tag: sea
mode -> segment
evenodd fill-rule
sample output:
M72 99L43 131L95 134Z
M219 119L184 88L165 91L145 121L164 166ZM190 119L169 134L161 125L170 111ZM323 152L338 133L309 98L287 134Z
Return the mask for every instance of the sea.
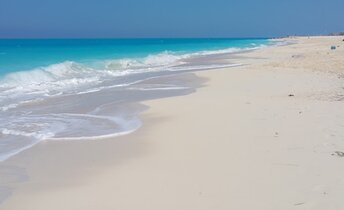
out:
M189 94L195 92L198 87L202 86L202 81L191 73L198 71L232 67L242 64L230 62L226 59L221 59L244 51L251 50L276 44L276 41L264 38L253 38L247 39L227 38L209 39L200 39L0 39L0 161L4 161L42 141L97 140L104 138L128 134L138 129L142 124L138 114L148 108L140 102L154 99Z

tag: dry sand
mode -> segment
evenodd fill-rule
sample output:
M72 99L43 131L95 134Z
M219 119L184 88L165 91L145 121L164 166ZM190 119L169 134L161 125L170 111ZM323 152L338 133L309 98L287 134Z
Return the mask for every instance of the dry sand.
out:
M344 210L344 157L341 157L344 147L344 48L343 37L300 37L292 38L300 43L287 46L271 47L238 55L237 60L248 65L227 69L214 70L195 73L200 77L207 79L206 86L201 88L195 93L190 95L144 102L152 108L142 114L144 126L136 132L126 136L108 140L80 142L45 142L9 160L6 164L25 168L30 178L26 182L12 184L13 194L0 207L4 210L184 210L288 210L292 209L333 210ZM335 50L330 50L331 45L340 46Z

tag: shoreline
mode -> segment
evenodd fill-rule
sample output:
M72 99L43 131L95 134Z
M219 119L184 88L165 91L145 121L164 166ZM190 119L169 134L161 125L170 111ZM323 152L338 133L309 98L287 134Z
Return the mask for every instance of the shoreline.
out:
M335 151L344 151L344 131L342 123L344 118L343 91L343 53L344 43L341 37L312 37L310 38L296 38L301 42L291 46L280 46L261 49L238 55L235 59L243 61L249 65L194 73L207 83L189 95L158 99L143 102L151 108L140 114L144 122L144 126L136 132L115 139L87 142L43 142L6 162L7 165L25 169L30 179L24 182L10 184L14 189L13 194L0 207L10 210L31 209L113 209L253 209L340 209L344 207L340 200L344 187L344 172L339 170L343 161ZM341 46L335 51L330 51L330 43L335 43Z
M268 39L256 40L242 40L238 42L228 39L232 44L223 49L205 49L200 51L170 52L161 52L137 58L123 58L111 60L100 60L96 62L106 65L106 69L100 70L75 61L67 61L28 71L15 72L4 76L0 89L0 137L2 144L0 151L0 162L43 141L50 140L87 140L118 135L136 130L142 124L137 116L140 111L135 109L131 109L131 103L177 95L181 95L193 92L195 87L184 82L182 77L165 79L166 76L174 77L185 72L199 71L220 68L238 66L226 61L222 61L220 57L229 57L234 53L271 43ZM26 78L32 78L33 82L26 85ZM156 78L162 78L158 81L152 82ZM234 47L239 44L240 48Z

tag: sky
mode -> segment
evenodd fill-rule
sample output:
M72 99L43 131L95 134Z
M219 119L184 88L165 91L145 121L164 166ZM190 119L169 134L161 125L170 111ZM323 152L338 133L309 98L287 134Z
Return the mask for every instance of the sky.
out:
M326 34L332 32L344 31L344 0L0 0L0 38L150 38L213 37L272 37L290 35Z

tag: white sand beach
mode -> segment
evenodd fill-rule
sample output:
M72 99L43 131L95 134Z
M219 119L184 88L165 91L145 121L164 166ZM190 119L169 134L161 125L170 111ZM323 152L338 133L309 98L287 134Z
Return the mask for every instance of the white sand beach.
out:
M246 64L238 67L198 72L194 73L206 81L206 85L190 95L167 98L144 102L150 108L142 114L143 125L137 132L121 137L96 141L46 141L8 160L5 165L24 168L28 177L27 181L9 183L13 192L0 206L0 210L177 210L325 210L344 210L344 168L344 37L334 36L332 37L296 37L287 39L299 42L293 45L269 47L236 55L236 62ZM337 46L335 51L330 49L332 45Z

